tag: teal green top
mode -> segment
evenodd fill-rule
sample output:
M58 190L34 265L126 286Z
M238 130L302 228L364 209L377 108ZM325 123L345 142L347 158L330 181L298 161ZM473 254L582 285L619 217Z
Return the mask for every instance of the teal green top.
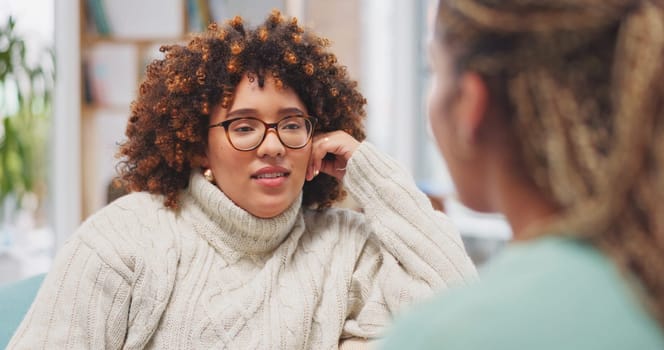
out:
M633 285L629 285L609 259L592 246L571 239L557 238L544 238L524 243L512 243L480 273L481 281L471 286L452 290L405 315L380 344L382 349L444 349L448 350L499 349L640 349L664 349L664 334L655 319L647 313L637 297Z

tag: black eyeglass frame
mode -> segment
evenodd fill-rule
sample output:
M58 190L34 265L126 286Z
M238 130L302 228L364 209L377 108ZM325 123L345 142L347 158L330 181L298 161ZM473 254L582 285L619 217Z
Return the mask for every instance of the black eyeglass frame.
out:
M252 151L259 147L264 141L269 129L274 129L277 136L282 145L290 149L300 149L305 147L309 142L312 139L317 121L317 118L309 115L291 115L283 118L277 122L273 123L267 123L260 119L253 117L240 117L226 120L209 126L208 130L217 127L223 127L228 141L235 150L242 151ZM244 149L237 148L231 139L228 129L230 124L238 120L245 120L247 119L254 120L262 123L265 127L264 133L260 141L252 148ZM296 147L292 147L285 144L279 133L278 125L285 120L295 117L300 117L311 123L311 131L306 141L302 146Z

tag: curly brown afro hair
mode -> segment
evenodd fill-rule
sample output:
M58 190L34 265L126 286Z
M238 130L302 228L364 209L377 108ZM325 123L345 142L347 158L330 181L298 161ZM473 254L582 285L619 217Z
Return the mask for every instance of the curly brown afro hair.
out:
M145 191L163 195L166 207L178 209L178 194L187 187L192 169L200 168L205 153L210 115L216 106L227 108L231 104L236 86L246 74L257 77L261 86L267 74L274 78L278 86L285 86L294 90L303 102L310 114L317 118L316 133L343 129L360 141L365 138L363 123L366 100L359 92L355 81L350 80L344 67L339 64L335 55L327 51L329 41L305 30L298 25L296 18L286 19L277 11L273 11L263 24L254 28L246 28L241 17L236 17L221 26L212 23L206 32L196 35L186 46L178 45L161 46L160 50L166 54L164 59L154 61L148 65L145 79L140 87L137 99L132 103L131 112L126 131L127 140L121 145L118 155L121 159L118 169L125 184L131 191ZM321 174L303 185L303 206L325 208L344 196L339 180L330 176Z

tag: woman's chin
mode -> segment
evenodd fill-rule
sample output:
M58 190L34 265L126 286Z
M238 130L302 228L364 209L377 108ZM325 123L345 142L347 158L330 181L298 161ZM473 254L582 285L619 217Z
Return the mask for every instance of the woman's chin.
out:
M281 214L288 209L291 203L279 202L269 202L264 204L256 205L249 209L246 209L247 211L258 218L267 219L273 218Z

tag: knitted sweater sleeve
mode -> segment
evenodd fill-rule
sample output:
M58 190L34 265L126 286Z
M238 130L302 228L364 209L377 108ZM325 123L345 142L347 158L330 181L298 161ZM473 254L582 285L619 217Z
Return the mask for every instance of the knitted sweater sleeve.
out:
M121 348L125 336L130 298L130 277L123 271L117 271L102 260L98 254L78 237L73 237L61 249L50 272L45 279L39 292L29 311L9 344L8 349L87 349L98 348L117 349Z
M363 209L365 221L358 229L365 230L368 238L359 254L351 281L348 314L344 327L342 337L374 338L380 336L395 314L401 311L408 305L447 287L476 279L477 275L475 267L466 252L458 232L446 215L433 209L429 200L416 186L409 174L393 160L377 151L373 145L363 142L349 161L344 181L345 187Z
M86 221L60 250L30 309L8 345L8 349L136 349L144 347L157 325L171 289L174 272L169 244L150 242L151 233L144 230L158 225L150 225L140 219L149 217L131 205L123 208L123 204L131 203L135 198L112 204ZM159 250L163 259L159 261L149 258ZM145 237L142 241L136 238L139 233ZM161 241L169 241L168 237L162 237Z

